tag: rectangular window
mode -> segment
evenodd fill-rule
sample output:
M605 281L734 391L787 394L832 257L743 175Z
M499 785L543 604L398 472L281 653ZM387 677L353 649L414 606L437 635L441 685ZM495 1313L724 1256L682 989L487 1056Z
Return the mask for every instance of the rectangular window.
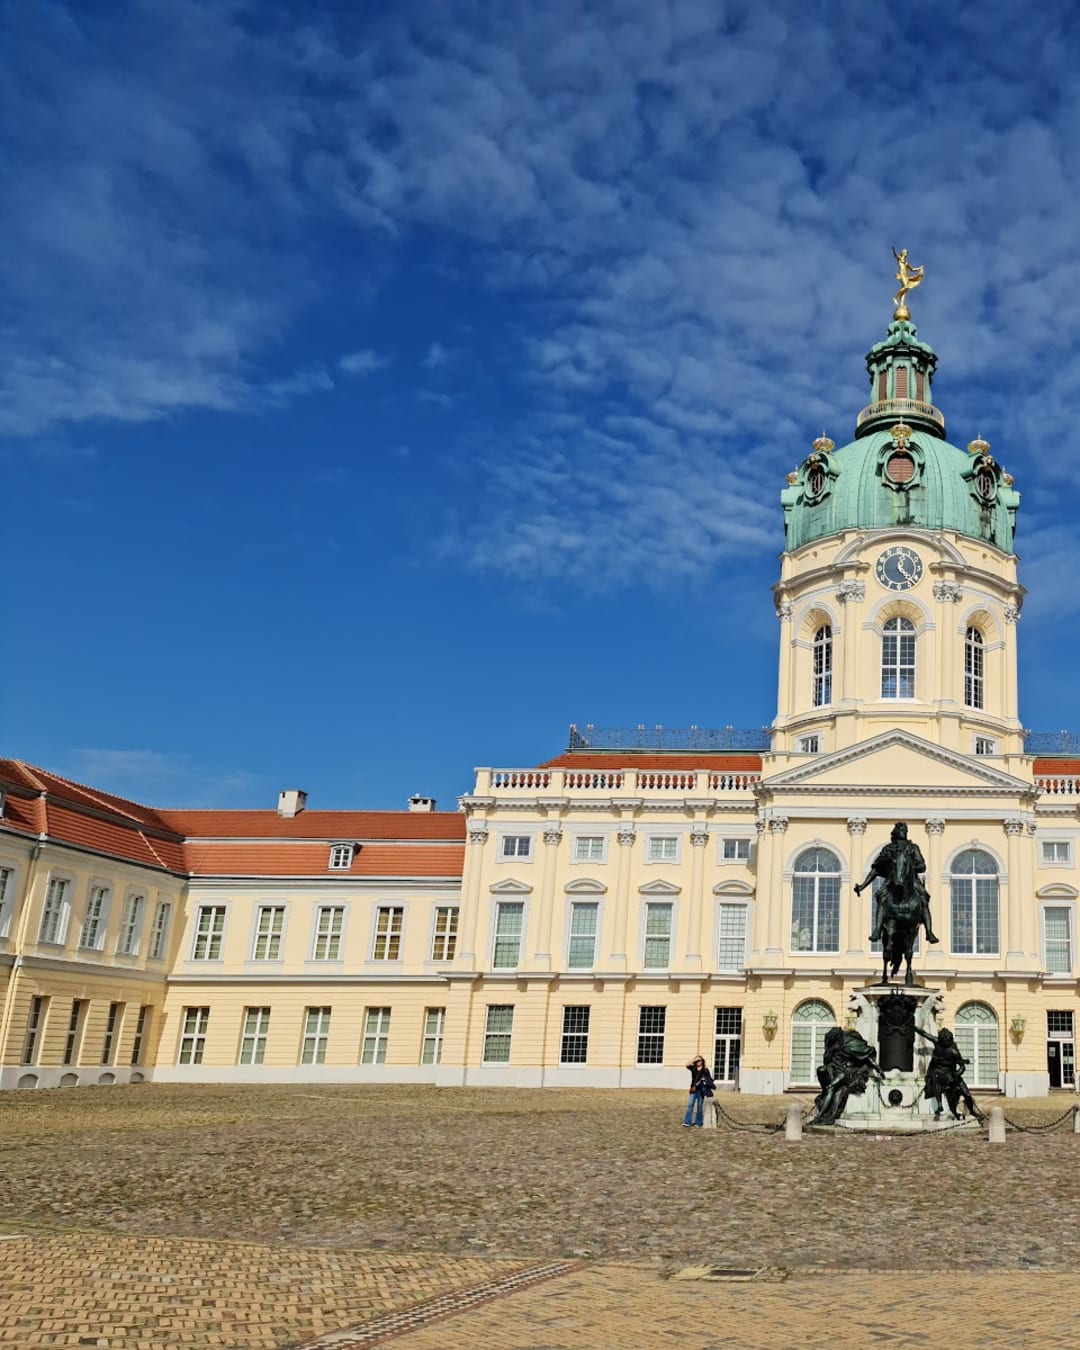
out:
M715 1011L715 1032L713 1077L719 1083L732 1083L736 1081L741 1055L742 1008L736 1007L717 1007Z
M432 961L451 961L455 955L459 915L459 909L455 906L442 906L436 907L431 957Z
M253 954L253 960L279 960L280 956L285 917L285 906L260 906L257 913L257 923Z
M798 744L799 752L807 754L816 754L820 753L820 734L812 734L800 738Z
M142 1005L139 1010L132 1046L130 1065L136 1066L142 1063L144 1049L149 1030L149 1026L152 1009L149 1005Z
M994 756L997 752L997 742L993 739L985 737L975 737L975 754L978 756Z
M67 899L71 884L68 880L60 878L52 878L48 884L38 937L38 942L59 945L64 939L67 920Z
M185 1007L182 1011L182 1021L178 1060L179 1065L202 1064L210 1011L209 1007Z
M664 1060L664 1043L666 1023L666 1006L641 1006L639 1010L639 1022L637 1044L637 1063L641 1065L648 1064L662 1064Z
M122 914L117 949L118 953L128 955L136 955L138 951L140 931L145 896L140 894L131 894L126 897Z
M824 625L815 632L812 650L812 700L815 707L831 704L833 635L831 625Z
M723 838L721 846L721 855L724 861L749 861L751 852L751 840L747 838Z
M336 844L331 847L328 866L330 870L342 870L351 868L354 854L354 844Z
M120 1030L125 1004L114 1002L110 1004L102 1052L102 1063L107 1065L112 1063Z
M914 699L916 695L916 635L913 624L905 619L889 619L882 637L881 697L885 699Z
M676 861L678 857L678 836L650 836L648 840L647 860L651 862L664 861Z
M6 867L0 867L0 937L6 936L9 929L10 916L12 897L10 893L13 883L13 869Z
M226 906L200 906L197 912L196 931L192 954L192 960L219 960L221 955L226 910Z
M109 891L108 886L92 885L89 890L86 910L79 941L80 948L90 950L99 950L104 943L105 927L104 921Z
M426 1008L425 1016L421 1060L421 1064L434 1065L441 1063L441 1054L445 1023L445 1008Z
M1044 927L1046 968L1049 973L1070 974L1072 970L1070 909L1065 906L1047 906L1044 911Z
M1071 856L1071 846L1068 840L1042 840L1040 844L1041 861L1042 865L1056 865L1069 864Z
M330 1024L331 1007L310 1007L305 1010L305 1023L301 1054L301 1064L321 1064L325 1062Z
M162 960L166 954L166 948L172 905L170 901L160 900L157 905L152 926L149 953L150 960Z
M404 911L402 907L385 906L378 908L372 960L399 960L400 950Z
M49 999L43 996L33 996L30 1001L27 1024L23 1045L22 1064L35 1064L41 1039L43 1033Z
M512 968L519 965L522 941L524 906L523 902L502 902L497 904L494 946L492 963L494 968Z
M384 1064L386 1059L391 1016L391 1009L387 1007L375 1007L366 1009L365 1023L361 1056L361 1064Z
M673 905L669 903L646 903L645 919L644 968L649 969L665 969L669 966L673 913Z
M266 1044L268 1036L271 1008L263 1007L245 1007L239 1058L240 1065L256 1065L264 1063Z
M588 1041L591 1009L587 1004L579 1006L564 1006L560 1054L560 1064L583 1064L587 1062Z
M510 1063L510 1057L514 1009L514 1005L489 1005L486 1010L486 1017L483 1056L483 1063Z
M604 836L577 836L574 841L574 861L602 861L604 856Z
M976 875L951 878L952 951L958 954L981 955L995 954L999 951L998 886L996 875Z
M313 960L337 961L341 959L341 945L345 910L343 906L323 906L318 909L313 954Z
M571 907L568 965L571 969L588 969L594 965L598 923L598 913L599 907L597 903L573 903Z
M525 835L507 835L502 838L501 857L505 859L526 859L530 857L532 840L531 836Z
M985 647L981 633L977 629L968 628L965 642L965 704L969 707L980 709L984 708L985 664Z
M89 1000L81 999L75 999L72 1004L62 1063L67 1066L77 1063L78 1051L87 1009L89 1005Z
M724 903L719 906L718 919L718 950L717 967L719 971L728 972L739 971L744 967L747 929L747 908L745 904Z

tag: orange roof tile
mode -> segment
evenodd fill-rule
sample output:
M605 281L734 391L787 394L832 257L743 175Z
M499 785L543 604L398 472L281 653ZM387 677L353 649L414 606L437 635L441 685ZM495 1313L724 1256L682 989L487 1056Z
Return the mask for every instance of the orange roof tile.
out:
M1036 758L1033 763L1033 772L1037 775L1071 775L1080 774L1080 759L1072 758Z
M401 840L464 840L466 827L464 814L457 812L363 811L303 811L295 817L281 817L274 810L166 810L159 813L171 829L191 839L306 839L326 841Z
M357 851L350 869L327 871L328 851L325 843L283 841L271 843L198 842L187 843L185 852L190 873L203 876L316 876L338 879L349 877L460 877L463 869L464 846L459 844L366 844Z
M646 753L631 751L608 752L567 752L537 767L544 768L555 768L559 767L603 770L632 768L683 771L700 769L734 771L755 771L761 769L761 756L757 754L739 754L723 751L687 754Z

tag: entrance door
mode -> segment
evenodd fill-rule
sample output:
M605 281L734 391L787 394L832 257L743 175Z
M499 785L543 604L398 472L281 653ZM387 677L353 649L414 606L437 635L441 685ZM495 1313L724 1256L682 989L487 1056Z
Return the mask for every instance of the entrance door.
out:
M1062 1075L1060 1050L1061 1042L1054 1040L1047 1040L1047 1065L1049 1077L1049 1089L1058 1089L1062 1087Z
M716 1007L715 1012L715 1035L713 1076L717 1083L732 1083L736 1081L740 1060L742 1009L737 1007Z
M1051 1089L1060 1088L1074 1088L1076 1084L1075 1062L1074 1018L1072 1010L1047 1010L1047 1063Z

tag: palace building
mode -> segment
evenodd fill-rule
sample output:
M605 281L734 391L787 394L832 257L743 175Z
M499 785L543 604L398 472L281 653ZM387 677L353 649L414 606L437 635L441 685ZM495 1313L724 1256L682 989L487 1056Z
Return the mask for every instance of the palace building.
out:
M568 751L532 768L481 768L457 812L416 797L404 811L309 810L303 792L282 792L276 811L153 810L15 761L0 762L0 1086L20 1088L129 1082L427 1082L438 1085L685 1086L685 1061L703 1051L723 1084L762 1094L813 1085L825 1031L848 1018L849 995L881 974L871 941L874 896L853 889L899 819L925 854L937 943L917 952L917 979L941 990L975 1089L1020 1096L1075 1086L1080 759L1069 742L1025 734L1018 714L1017 633L1023 597L1013 542L1020 494L985 440L951 445L931 390L937 358L899 302L886 336L867 355L871 395L844 447L821 436L780 492L785 540L774 598L779 627L778 704L765 733L572 730Z

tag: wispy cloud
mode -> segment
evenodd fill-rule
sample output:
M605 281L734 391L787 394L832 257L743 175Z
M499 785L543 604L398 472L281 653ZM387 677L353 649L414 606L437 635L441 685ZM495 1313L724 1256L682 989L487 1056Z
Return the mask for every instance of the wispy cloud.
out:
M421 367L428 370L437 370L446 366L451 359L451 352L441 343L435 340L429 347L420 363Z
M348 375L363 376L383 368L388 364L388 360L371 349L361 349L342 356L338 363L341 370Z
M241 770L216 768L195 763L188 755L143 749L88 749L73 750L69 767L58 766L57 771L77 781L89 783L105 791L153 806L225 807L250 799L254 791L264 791L267 807L271 805L269 783L260 775Z

